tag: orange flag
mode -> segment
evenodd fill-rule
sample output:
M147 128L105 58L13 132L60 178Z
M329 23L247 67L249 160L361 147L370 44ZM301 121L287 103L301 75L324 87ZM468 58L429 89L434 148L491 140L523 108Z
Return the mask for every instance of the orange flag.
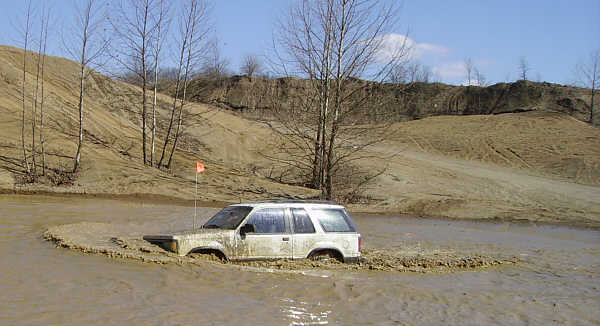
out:
M203 164L201 162L197 162L196 169L196 173L201 173L205 172L205 168Z

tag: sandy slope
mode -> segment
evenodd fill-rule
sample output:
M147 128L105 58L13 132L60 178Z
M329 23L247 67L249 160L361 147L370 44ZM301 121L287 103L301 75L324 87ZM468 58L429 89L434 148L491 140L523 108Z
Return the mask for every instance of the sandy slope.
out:
M0 47L0 188L21 191L37 191L116 194L145 193L193 199L195 161L203 161L208 167L207 172L199 178L200 198L205 200L236 201L242 198L256 198L268 196L303 196L310 192L303 188L277 184L250 173L250 166L260 157L252 147L269 135L269 130L258 124L206 106L196 104L187 106L189 117L171 171L163 171L143 165L141 154L141 119L138 113L140 90L129 85L114 81L95 72L90 76L86 90L88 96L85 102L85 144L82 156L82 169L73 185L53 187L43 184L20 184L23 172L21 141L21 98L22 50L10 47ZM50 169L67 170L71 168L76 148L78 83L76 65L63 58L47 57L46 85L45 131L47 142L47 158ZM26 142L28 157L31 162L31 110L35 80L34 54L30 53L28 57L27 76L28 89L26 123ZM159 100L159 139L163 139L172 98L160 95ZM158 142L156 152L157 160L161 153L162 142ZM40 148L37 144L38 162Z
M568 220L580 223L597 225L600 221L600 187L578 184L571 182L532 175L524 171L482 163L405 150L400 157L390 163L388 172L380 178L376 187L372 191L373 196L385 199L377 205L377 209L394 209L426 216L431 215L459 218L514 220L518 219L559 222Z
M457 218L488 218L557 221L600 226L600 133L598 129L564 115L552 113L521 113L489 116L447 116L435 117L394 125L395 137L373 148L373 153L380 158L362 162L364 168L389 166L386 172L365 193L376 199L372 205L353 208L361 210L394 211ZM165 171L142 165L141 160L141 143L140 120L137 110L140 91L136 87L113 81L99 74L92 74L87 90L90 95L86 101L86 138L80 174L72 185L52 186L47 177L37 184L22 184L23 173L20 128L21 97L20 88L22 50L0 46L0 189L15 191L41 191L98 194L145 194L194 199L194 161L203 161L209 169L199 179L200 199L232 202L277 197L303 197L315 195L313 190L274 183L254 172L270 168L270 162L259 153L269 151L265 146L273 136L265 126L209 106L196 104L189 106L185 132L171 170ZM75 152L77 85L77 66L62 58L48 57L46 81L46 129L48 164L54 170L69 170ZM159 139L164 139L171 98L160 95ZM28 153L31 147L30 113L32 96L29 92L26 137ZM31 91L35 82L35 66L27 66L27 81ZM160 140L157 145L157 156L163 146ZM34 62L34 56L30 53L29 62ZM154 201L156 196L146 196Z
M600 130L564 115L551 113L522 113L490 116L436 117L396 125L398 133L394 139L373 149L381 157L396 154L393 160L372 161L363 163L376 168L387 164L388 170L370 191L371 196L382 199L376 209L396 209L421 215L434 215L459 218L523 219L537 221L576 221L582 224L599 225L600 218Z

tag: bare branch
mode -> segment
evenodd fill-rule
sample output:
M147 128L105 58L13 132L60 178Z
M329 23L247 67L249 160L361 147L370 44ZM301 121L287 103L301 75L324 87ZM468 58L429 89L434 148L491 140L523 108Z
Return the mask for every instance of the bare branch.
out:
M596 50L591 52L587 60L582 61L577 64L575 70L577 81L579 85L590 89L590 109L589 122L594 124L594 114L595 96L597 92L598 88L600 84L600 50Z
M531 67L525 56L521 56L519 59L518 66L518 70L521 80L528 80L528 74L531 70Z
M292 7L284 18L278 23L274 37L274 48L270 63L279 73L284 73L291 77L308 78L297 97L289 101L288 108L275 118L278 123L281 156L275 161L299 168L310 167L310 173L298 169L298 175L311 177L304 183L321 190L321 197L331 199L333 195L336 172L357 157L360 153L382 139L374 136L373 129L387 129L384 125L371 129L371 140L357 139L354 133L360 128L349 128L358 120L378 110L377 106L384 103L383 99L373 99L372 83L359 79L363 78L381 82L389 79L401 63L405 62L408 49L405 42L382 59L381 51L396 23L397 8L395 1L335 0L305 0Z

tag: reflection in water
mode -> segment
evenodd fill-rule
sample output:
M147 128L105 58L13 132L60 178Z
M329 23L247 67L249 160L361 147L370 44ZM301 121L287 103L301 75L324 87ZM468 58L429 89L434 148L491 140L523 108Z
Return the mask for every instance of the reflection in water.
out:
M281 310L290 320L294 320L289 325L300 325L304 326L313 325L328 325L327 317L331 312L331 310L323 310L319 302L315 304L310 304L306 302L296 302L291 299L282 299Z
M117 201L31 196L0 196L0 324L195 324L210 325L233 324L293 325L384 324L424 325L428 324L597 325L600 321L600 232L560 227L444 221L378 216L355 216L366 249L415 247L421 248L434 247L518 256L522 262L513 266L455 273L429 274L353 270L309 271L305 273L286 273L206 262L195 265L153 264L106 257L57 248L42 239L41 235L48 227L70 223L93 222L137 225L146 230L163 231L189 228L192 224L193 208ZM217 210L201 210L205 219Z

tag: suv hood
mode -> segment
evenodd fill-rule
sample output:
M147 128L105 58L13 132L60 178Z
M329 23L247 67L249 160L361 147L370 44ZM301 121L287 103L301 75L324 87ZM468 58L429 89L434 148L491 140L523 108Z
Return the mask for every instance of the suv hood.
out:
M179 239L188 239L192 238L197 239L212 239L217 238L228 237L235 233L235 230L221 229L195 229L197 230L183 232L174 234L172 238Z

